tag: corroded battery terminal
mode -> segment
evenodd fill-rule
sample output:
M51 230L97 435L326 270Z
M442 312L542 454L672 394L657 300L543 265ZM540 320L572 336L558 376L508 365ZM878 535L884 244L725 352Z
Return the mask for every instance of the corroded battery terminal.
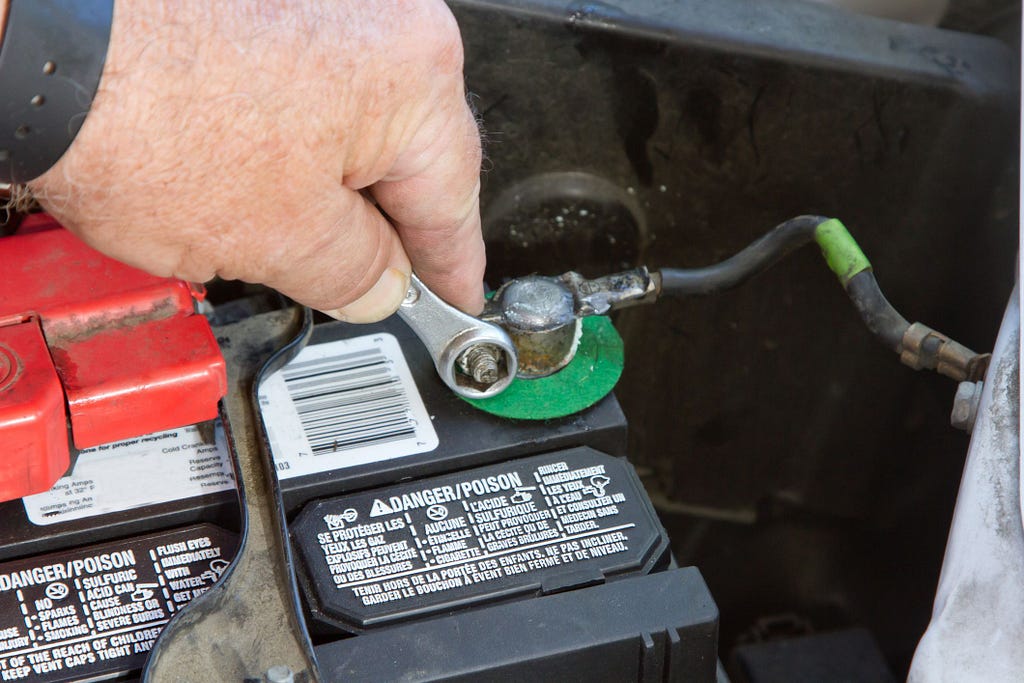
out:
M582 335L582 319L657 300L661 295L678 298L715 294L743 284L801 246L815 242L869 330L913 369L933 369L958 381L978 381L984 376L990 355L979 354L922 324L909 322L884 298L869 262L843 224L834 218L809 215L788 220L722 263L691 269L665 268L653 273L646 266L589 280L574 271L552 277L531 275L510 280L496 291L479 319L466 315L432 295L416 278L399 313L410 324L430 350L443 380L457 393L469 399L492 398L510 386L514 377L530 380L548 377L567 367L576 355ZM424 294L427 304L417 304Z
M652 301L657 297L657 282L645 266L595 279L586 279L574 271L553 277L533 275L515 279L502 286L486 306L482 319L504 328L511 338L518 354L518 376L527 379L544 377L559 371L573 359L581 336L581 319L589 316L604 315L614 310Z

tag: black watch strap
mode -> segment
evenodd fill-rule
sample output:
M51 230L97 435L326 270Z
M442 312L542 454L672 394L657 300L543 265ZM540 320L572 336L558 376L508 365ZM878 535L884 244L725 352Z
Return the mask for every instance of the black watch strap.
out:
M113 15L113 0L10 0L0 57L0 183L25 183L45 173L66 151L83 123L97 90L106 56Z

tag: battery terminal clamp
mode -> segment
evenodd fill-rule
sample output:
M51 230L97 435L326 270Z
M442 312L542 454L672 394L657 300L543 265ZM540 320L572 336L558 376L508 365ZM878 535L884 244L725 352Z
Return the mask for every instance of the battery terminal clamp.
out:
M573 271L554 277L532 275L515 279L503 285L487 303L482 319L503 327L511 337L518 353L518 378L535 379L550 376L568 365L575 356L582 334L581 319L591 316L602 316L618 309L654 301L657 295L657 282L644 266L635 269L594 279L587 279Z
M644 266L590 280L573 271L554 277L530 275L507 281L490 297L480 318L474 318L450 306L427 289L415 276L399 313L426 345L444 382L458 394L484 409L499 407L475 399L492 399L511 387L514 379L546 381L573 364L586 328L582 321L635 305L652 303L662 296L681 297L715 294L741 285L803 245L817 243L829 268L834 272L868 329L912 369L931 369L958 381L983 379L990 355L977 353L922 324L909 322L884 298L870 263L844 225L836 219L810 215L789 219L727 260L707 267L691 269L666 268L653 272ZM523 416L521 404L554 399L579 384L579 377L540 393L526 393L500 407L503 416ZM552 416L546 412L525 411L534 419ZM603 382L605 394L613 387L617 372L611 382ZM584 407L598 398L588 392Z
M909 326L902 339L901 362L915 370L932 369L943 375L960 382L968 381L975 382L983 379L991 358L990 354L978 354L959 343L919 322L915 322Z

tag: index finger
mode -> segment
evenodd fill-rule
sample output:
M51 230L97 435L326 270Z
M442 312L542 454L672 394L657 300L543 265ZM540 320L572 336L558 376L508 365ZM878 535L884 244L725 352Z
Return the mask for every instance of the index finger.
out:
M471 314L479 314L483 307L483 278L486 260L481 228L479 196L480 188L481 143L475 118L463 99L451 115L422 128L405 154L401 155L390 174L370 189L397 229L415 272L441 298Z

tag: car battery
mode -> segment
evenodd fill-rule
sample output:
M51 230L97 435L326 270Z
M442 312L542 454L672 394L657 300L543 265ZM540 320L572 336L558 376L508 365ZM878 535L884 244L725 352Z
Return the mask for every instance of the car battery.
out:
M526 421L502 419L476 409L444 387L420 341L400 321L366 327L332 323L317 327L307 347L259 388L259 402L284 500L306 620L325 680L505 680L539 676L541 680L715 680L718 612L697 570L675 566L668 539L634 469L625 458L625 420L612 394L575 416L555 420Z
M74 468L49 491L0 504L0 680L55 681L100 680L140 670L162 627L181 609L216 583L234 555L238 540L239 520L233 472L220 425L214 421L90 448L80 453Z
M212 585L234 554L240 525L234 473L223 426L216 420L92 447L79 452L75 466L48 491L0 505L0 680L57 681L107 678L140 670L156 635L170 618ZM284 420L295 419L305 446L273 454L285 501L293 517L310 501L432 473L580 445L620 454L625 450L625 419L613 396L577 415L543 423L513 422L485 415L463 402L442 385L418 339L397 320L376 325L356 326L333 323L318 326L305 352L335 364L338 347L355 360L325 370L314 362L315 394L321 397L347 396L345 409L331 408L323 419L327 435L307 437L301 419L288 411L305 405L292 377L302 358L265 386L264 412L269 424L282 424L275 405L282 405ZM287 401L274 400L274 383L279 382Z
M439 378L429 355L416 335L402 322L394 317L377 324L356 326L335 322L317 325L306 348L282 370L269 377L260 388L259 396L286 510L292 514L311 499L499 461L574 446L588 446L617 456L626 454L626 420L616 399L610 395L586 410L568 417L541 421L509 420L483 413L455 395Z
M104 680L140 669L164 625L181 609L212 586L229 565L237 544L237 534L204 523L0 563L0 680L53 681Z
M0 680L96 680L137 671L164 625L193 599L215 584L234 556L239 526L234 475L215 416L226 387L226 366L209 324L196 308L205 297L204 288L179 280L152 276L103 256L66 231L44 213L25 218L18 234L0 239L0 254L7 267L0 294L0 442L4 447L0 513ZM203 419L203 424L167 429Z

